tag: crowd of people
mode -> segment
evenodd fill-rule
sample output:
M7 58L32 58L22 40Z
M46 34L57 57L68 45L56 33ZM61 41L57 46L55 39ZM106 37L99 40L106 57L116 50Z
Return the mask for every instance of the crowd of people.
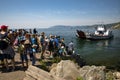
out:
M50 58L54 58L56 56L60 56L60 57L73 54L74 52L74 45L72 40L66 47L65 41L64 43L64 38L61 39L60 36L53 35L51 34L48 36L46 36L45 32L41 32L39 35L36 29L31 30L31 29L28 31L23 29L19 29L13 30L8 29L8 26L4 25L2 25L0 31L0 55L1 65L4 66L5 66L6 70L9 70L9 67L8 60L11 60L12 68L12 70L15 70L15 54L20 54L20 58L22 65L22 67L25 67L25 64L27 68L28 66L28 57L32 63L32 65L35 65L36 61L36 54L39 53L40 53L39 59L43 59L45 58L44 54L48 53ZM15 48L17 47L17 52L15 52Z

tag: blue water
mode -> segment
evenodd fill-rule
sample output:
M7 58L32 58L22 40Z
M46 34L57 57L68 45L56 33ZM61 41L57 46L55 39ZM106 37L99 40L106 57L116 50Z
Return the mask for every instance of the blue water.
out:
M114 38L110 40L93 41L87 40L83 40L76 37L76 29L82 29L82 30L91 32L95 29L94 28L84 27L68 27L70 26L66 27L56 28L40 29L38 30L39 34L41 32L45 32L48 37L50 35L48 34L58 35L62 37L60 38L65 38L65 41L66 45L72 40L74 42L75 48L76 53L80 54L86 62L87 64L92 65L103 65L107 66L111 68L116 68L116 67L120 69L120 30L113 30Z

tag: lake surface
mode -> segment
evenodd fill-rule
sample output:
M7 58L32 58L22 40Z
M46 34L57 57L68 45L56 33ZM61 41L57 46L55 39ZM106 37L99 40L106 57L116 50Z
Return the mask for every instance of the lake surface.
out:
M87 64L92 65L104 65L108 67L109 68L111 68L120 69L120 30L113 30L114 38L110 40L103 40L97 41L83 40L76 37L76 29L80 29L86 31L93 32L94 30L94 28L84 27L60 27L62 28L58 27L59 28L54 27L54 28L43 29L39 29L38 31L39 33L44 31L48 37L49 34L58 35L62 37L60 38L65 38L65 41L66 45L72 40L74 42L75 48L76 53L80 54L86 62Z

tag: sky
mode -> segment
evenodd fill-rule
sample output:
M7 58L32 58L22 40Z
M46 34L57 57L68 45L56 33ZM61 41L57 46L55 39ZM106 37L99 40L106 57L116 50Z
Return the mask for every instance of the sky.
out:
M57 25L78 26L85 25L101 24L102 23L106 24L109 23L120 22L120 0L0 0L0 25L7 25L11 27L9 28L46 28Z

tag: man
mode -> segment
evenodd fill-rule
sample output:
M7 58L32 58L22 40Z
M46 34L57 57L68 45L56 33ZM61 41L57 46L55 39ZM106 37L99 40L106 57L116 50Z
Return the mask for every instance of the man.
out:
M72 55L74 52L74 44L72 40L68 45L68 55Z

